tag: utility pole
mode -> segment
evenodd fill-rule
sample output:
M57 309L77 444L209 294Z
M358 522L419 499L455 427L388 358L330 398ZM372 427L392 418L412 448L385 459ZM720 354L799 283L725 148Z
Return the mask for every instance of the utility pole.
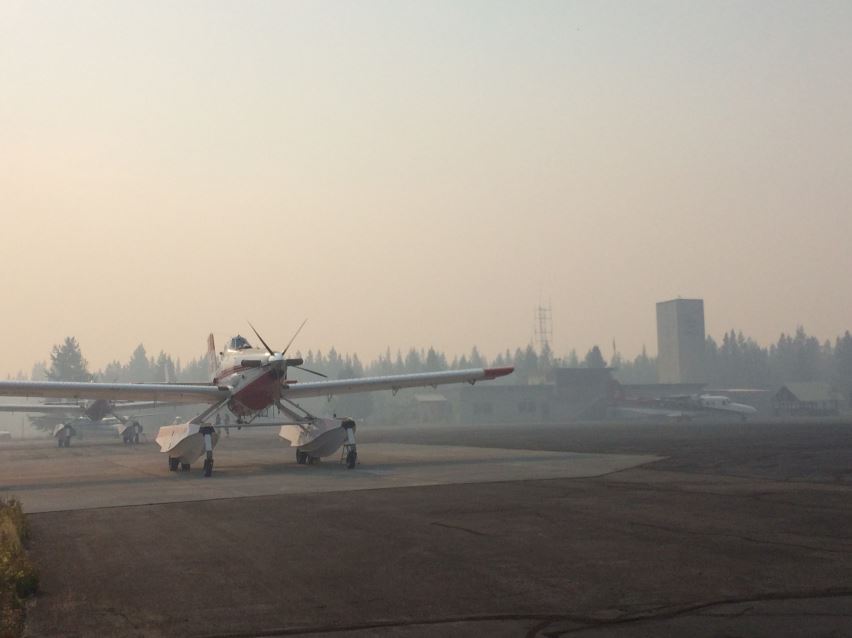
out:
M540 303L536 308L535 317L535 339L540 354L546 350L552 350L551 345L553 337L552 318L552 310L550 304L545 306Z

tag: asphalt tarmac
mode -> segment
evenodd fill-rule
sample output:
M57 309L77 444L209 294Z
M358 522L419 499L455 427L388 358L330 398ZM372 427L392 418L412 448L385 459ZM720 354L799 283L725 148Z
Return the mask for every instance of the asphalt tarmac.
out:
M32 553L42 573L42 591L29 613L28 634L34 636L483 636L847 636L852 628L852 424L713 424L496 427L360 428L360 467L350 472L335 463L296 467L291 451L267 437L234 435L218 447L215 476L169 474L154 447L87 444L64 450L43 446L0 447L0 493L7 494L13 475L25 506L60 488L80 507L58 512L47 497L34 515ZM162 492L167 503L92 508L78 492L139 494L136 490ZM250 496L259 485L276 485L278 490Z

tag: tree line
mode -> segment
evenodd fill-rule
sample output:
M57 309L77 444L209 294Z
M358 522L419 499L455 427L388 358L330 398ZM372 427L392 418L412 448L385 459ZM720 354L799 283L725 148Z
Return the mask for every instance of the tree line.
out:
M649 356L645 349L633 359L625 359L612 344L612 354L608 362L598 345L591 347L582 359L573 349L565 357L558 357L546 346L539 350L530 345L512 350L508 349L489 359L474 345L468 353L451 357L434 348L387 351L365 364L357 354L341 353L332 347L328 352L310 350L295 355L304 358L304 366L333 378L344 378L452 370L465 368L515 366L515 374L497 381L512 384L545 383L551 380L553 369L559 367L615 368L614 375L621 383L656 383L656 358ZM832 381L852 379L852 336L848 330L833 341L821 342L799 326L792 335L782 334L776 343L763 347L753 339L733 330L724 334L720 343L708 335L705 346L706 378L710 385L729 387L767 387L795 381ZM34 364L30 378L34 380L98 381L111 382L210 382L208 359L203 355L184 363L161 350L156 356L149 355L142 344L136 347L126 362L112 361L99 371L91 372L79 344L73 336L52 348L50 360ZM299 376L306 374L294 371Z
M760 346L752 339L732 330L725 334L720 344L708 336L705 349L708 381L713 385L733 387L769 387L791 382L847 382L852 379L852 336L848 330L833 341L827 340L821 343L816 337L808 335L800 325L793 335L782 334L777 342L767 347Z

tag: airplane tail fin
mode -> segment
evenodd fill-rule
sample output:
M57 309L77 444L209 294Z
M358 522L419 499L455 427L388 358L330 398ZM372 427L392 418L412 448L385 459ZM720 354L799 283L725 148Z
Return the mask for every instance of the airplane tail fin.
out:
M207 346L208 369L210 373L210 377L214 378L219 366L219 359L216 351L214 337L212 333L208 335Z

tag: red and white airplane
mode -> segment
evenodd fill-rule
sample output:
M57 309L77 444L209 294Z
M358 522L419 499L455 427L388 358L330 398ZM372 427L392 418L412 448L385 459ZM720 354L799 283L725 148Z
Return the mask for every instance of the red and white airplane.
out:
M163 453L168 454L169 470L188 471L192 463L204 456L204 476L210 476L213 468L213 450L220 439L214 423L216 415L225 408L236 415L238 426L280 426L280 436L290 441L296 449L297 463L310 463L321 457L330 456L342 448L347 467L353 468L357 461L355 422L349 418L320 418L301 408L295 401L303 398L385 390L397 391L404 388L492 380L511 373L512 367L474 369L308 382L297 382L286 377L288 368L304 369L302 358L287 358L286 353L295 338L281 351L273 351L255 330L264 349L253 348L243 336L233 337L224 351L217 357L212 334L208 339L208 353L214 373L212 382L203 384L185 383L160 384L0 381L0 395L8 396L121 401L147 401L167 403L209 404L208 408L187 422L161 427L156 439ZM275 405L288 420L275 423L254 422L258 414Z

